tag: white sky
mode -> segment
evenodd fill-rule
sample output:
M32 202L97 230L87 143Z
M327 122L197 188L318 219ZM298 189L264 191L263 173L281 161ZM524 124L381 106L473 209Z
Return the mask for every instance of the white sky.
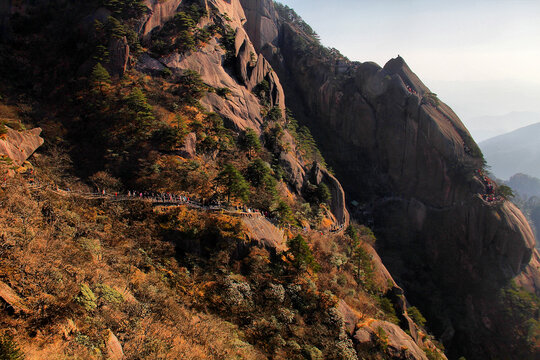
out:
M324 45L336 48L352 60L362 61L374 61L382 66L391 58L401 55L417 75L444 101L454 108L465 122L477 116L488 115L501 115L514 111L527 111L540 112L540 0L451 0L445 1L427 0L280 0L292 8L319 34Z

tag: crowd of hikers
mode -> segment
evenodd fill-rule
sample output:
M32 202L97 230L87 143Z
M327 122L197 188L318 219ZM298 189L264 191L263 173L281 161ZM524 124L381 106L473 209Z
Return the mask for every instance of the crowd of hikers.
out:
M417 95L418 94L411 86L407 85L406 86L406 87L409 93Z
M502 197L500 195L496 195L495 193L495 189L494 182L488 177L485 174L481 169L477 169L476 172L478 176L484 185L485 187L485 193L480 195L483 200L487 202L493 202L502 201Z
M278 224L277 218L270 212L241 205L230 204L217 199L201 199L188 194L179 194L168 192L159 192L147 191L129 190L126 192L110 191L103 188L96 188L91 192L85 192L73 191L69 188L62 189L56 185L46 184L42 184L33 177L33 171L26 174L29 175L29 183L36 187L49 189L58 192L76 193L91 198L105 198L119 201L140 200L149 201L157 205L161 204L166 205L185 205L204 210L222 210L245 217L263 217L270 222L276 225ZM344 231L344 224L332 226L329 232L334 233ZM7 185L7 178L4 178L2 186Z

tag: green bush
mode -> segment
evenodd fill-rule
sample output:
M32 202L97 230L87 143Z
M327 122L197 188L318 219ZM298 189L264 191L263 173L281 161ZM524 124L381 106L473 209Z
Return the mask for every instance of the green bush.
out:
M112 11L115 15L125 19L134 18L138 18L147 13L148 9L145 4L143 0L101 0L102 6L103 6Z
M413 306L407 309L408 314L416 324L422 327L424 327L427 321L425 317L423 316L417 307Z
M10 337L4 336L0 336L0 360L23 360L25 356L18 346Z
M300 234L287 241L288 251L293 257L292 263L297 270L306 270L310 268L314 271L318 271L320 267L316 261L311 250L306 242Z
M248 184L245 179L239 171L231 164L226 164L223 169L218 175L217 179L217 183L221 184L225 189L225 193L227 197L227 201L230 201L231 196L235 197L244 201L247 201L249 196L249 188Z
M98 294L100 299L106 303L113 304L119 304L123 302L124 302L124 298L122 294L116 290L105 284L98 284L96 287L96 291Z
M381 297L379 300L380 309L384 311L386 319L387 320L395 324L399 324L399 320L397 316L396 311L393 304L392 303L387 297Z
M280 200L277 205L275 209L272 212L276 218L277 218L280 225L284 226L292 224L294 222L294 218L290 207L285 201L281 200Z
M80 290L79 295L75 297L75 301L80 305L86 310L88 311L92 311L96 309L97 308L97 304L96 302L97 298L95 294L93 292L88 285L84 284L80 284Z
M510 187L506 185L500 185L497 190L497 192L498 194L506 199L510 199L514 197L515 197L515 195L511 187Z

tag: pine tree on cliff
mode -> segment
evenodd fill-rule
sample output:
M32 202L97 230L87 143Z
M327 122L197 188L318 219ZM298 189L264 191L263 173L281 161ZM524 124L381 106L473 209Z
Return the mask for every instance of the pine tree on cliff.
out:
M227 196L227 200L229 203L231 195L240 199L247 201L249 194L249 185L241 174L234 166L230 164L226 164L223 169L218 175L217 180L218 183L225 187L225 192Z
M110 75L106 69L98 62L94 67L91 74L90 79L90 83L92 87L95 92L99 89L99 93L103 94L103 90L110 85L111 81Z

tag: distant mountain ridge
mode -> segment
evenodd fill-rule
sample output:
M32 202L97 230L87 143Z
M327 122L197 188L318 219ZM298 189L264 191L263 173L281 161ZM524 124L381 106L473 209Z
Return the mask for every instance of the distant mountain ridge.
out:
M502 115L490 115L475 117L463 120L469 130L477 142L482 142L497 136L502 135L523 127L540 122L540 113L523 111L513 111Z
M539 122L487 140L480 143L479 144L483 153L494 174L500 178L507 179L511 176L517 173L524 173L536 177L540 177L540 122Z

